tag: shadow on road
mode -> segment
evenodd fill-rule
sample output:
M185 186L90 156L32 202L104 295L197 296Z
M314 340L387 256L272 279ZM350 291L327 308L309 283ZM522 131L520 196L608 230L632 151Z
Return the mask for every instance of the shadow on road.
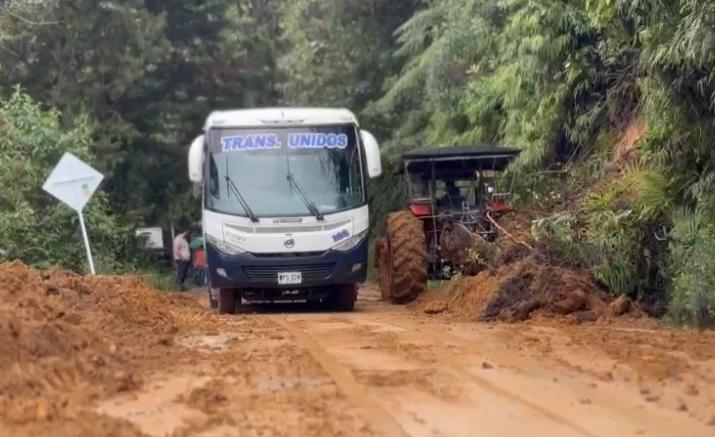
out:
M244 301L240 314L244 315L279 314L308 314L323 313L327 314L332 313L341 314L328 303L296 301L296 302L265 303L255 304L249 304ZM370 310L370 307L380 303L380 294L373 284L367 283L360 287L355 308L353 312L366 312ZM192 289L182 293L193 295L197 298L203 307L209 309L208 291L206 287Z

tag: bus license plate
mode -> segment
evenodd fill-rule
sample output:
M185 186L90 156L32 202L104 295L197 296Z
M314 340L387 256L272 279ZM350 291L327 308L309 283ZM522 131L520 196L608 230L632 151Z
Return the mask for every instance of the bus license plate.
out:
M302 283L302 272L298 271L299 272L279 272L277 278L278 284L283 285L293 285Z

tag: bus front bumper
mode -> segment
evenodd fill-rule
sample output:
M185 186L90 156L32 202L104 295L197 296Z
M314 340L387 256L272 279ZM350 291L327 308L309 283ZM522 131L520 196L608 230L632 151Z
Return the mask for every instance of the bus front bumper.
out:
M301 289L361 283L366 280L367 272L368 242L365 238L360 244L348 251L343 252L331 250L320 253L292 254L258 254L246 253L235 255L228 255L207 244L207 255L209 275L211 286L217 288L258 289ZM292 273L301 272L301 284L278 284L279 273Z

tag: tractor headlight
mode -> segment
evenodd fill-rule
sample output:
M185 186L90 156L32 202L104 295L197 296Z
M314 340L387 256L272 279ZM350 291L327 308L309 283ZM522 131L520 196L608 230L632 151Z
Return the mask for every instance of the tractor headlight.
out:
M213 237L206 235L206 242L215 247L219 251L227 255L233 256L245 253L245 250L242 249L235 246Z
M335 250L343 252L349 251L354 248L358 245L364 240L367 235L368 231L366 230L353 236L341 242L332 248Z

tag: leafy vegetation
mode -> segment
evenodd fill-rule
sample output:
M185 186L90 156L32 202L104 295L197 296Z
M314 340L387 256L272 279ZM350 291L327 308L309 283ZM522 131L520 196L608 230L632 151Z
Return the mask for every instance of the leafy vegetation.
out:
M675 215L671 246L671 263L670 268L673 275L674 292L670 309L670 315L676 322L691 323L701 327L713 324L715 311L715 290L712 286L715 282L715 266L712 262L715 256L715 248L712 243L715 236L715 226L710 217L706 216L701 212L694 213L684 210L680 210Z
M518 165L517 199L523 208L533 201L555 213L533 224L540 247L552 261L591 268L595 277L615 294L623 293L658 303L656 313L666 311L678 322L700 324L713 320L713 235L709 218L715 214L715 176L712 143L715 127L715 4L702 0L655 1L651 0L299 0L133 0L129 1L49 0L40 5L34 2L4 2L0 14L0 90L6 126L23 120L10 109L24 104L55 120L55 134L78 143L71 147L62 141L39 165L27 188L3 194L2 226L17 247L35 247L24 237L26 204L35 205L39 177L60 150L75 150L95 163L109 177L95 206L97 217L122 217L110 225L117 236L140 224L186 223L198 214L184 175L186 147L211 109L275 104L348 106L360 115L362 122L382 140L388 174L374 184L370 200L378 234L385 214L400 204L394 157L413 148L458 143L504 143L523 149ZM25 136L2 129L2 162L28 166L35 163L13 147ZM12 253L37 262L65 262L49 255L54 249L49 239L36 254ZM38 216L49 229L59 226L49 213ZM42 109L28 97L14 91L18 84ZM53 241L64 241L58 230ZM37 136L37 148L47 141Z
M18 84L37 100L60 111L63 123L71 124L76 117L87 116L93 127L92 145L97 167L108 176L105 187L110 202L127 223L169 226L170 222L185 223L195 220L198 212L195 201L191 201L186 178L186 146L198 132L207 114L216 108L267 104L275 100L274 63L271 43L277 31L269 1L104 0L50 0L42 2L9 2L0 13L0 88L9 93Z
M74 126L64 129L60 126L60 114L55 110L44 111L27 95L16 90L9 99L0 103L0 184L6 188L0 191L0 228L6 237L0 245L0 260L17 259L43 267L59 264L79 270L84 270L85 254L76 213L38 189L61 156L67 151L90 162L94 161L90 147L93 130L84 118L79 118ZM114 270L129 260L129 245L127 236L131 232L110 210L106 195L102 192L90 203L85 215L92 241L98 255L97 260L98 268L102 271Z

